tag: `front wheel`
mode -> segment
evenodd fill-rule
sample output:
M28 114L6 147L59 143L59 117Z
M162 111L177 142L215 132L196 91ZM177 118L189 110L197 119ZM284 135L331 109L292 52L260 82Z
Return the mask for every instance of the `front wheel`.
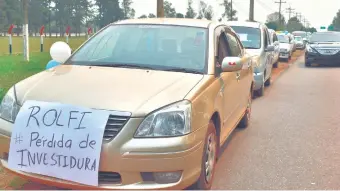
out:
M305 65L306 67L310 67L311 65L311 63L310 62L306 62L305 60Z
M278 61L273 64L273 68L277 68L278 66Z
M248 127L250 121L251 115L251 111L252 97L252 93L251 91L248 97L247 106L247 107L244 115L239 124L239 128L244 128Z
M218 142L217 144L218 139L216 133L216 129L214 123L210 121L208 126L208 130L206 135L205 142L202 159L201 169L201 173L199 178L196 183L192 185L192 189L197 190L207 190L211 189L212 184L215 170L215 167L217 160Z
M265 81L264 85L266 86L270 86L271 84L271 77L270 77Z

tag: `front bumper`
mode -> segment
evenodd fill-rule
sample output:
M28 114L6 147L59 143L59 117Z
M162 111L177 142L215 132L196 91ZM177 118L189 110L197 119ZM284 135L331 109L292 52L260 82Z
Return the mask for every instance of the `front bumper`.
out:
M305 45L303 44L297 44L296 47L298 49L304 49L305 47Z
M284 59L288 59L290 55L290 52L280 52L279 57L279 58Z
M154 189L183 189L193 184L199 177L201 170L201 162L203 150L203 143L205 132L207 128L202 127L188 135L179 137L167 138L158 138L126 139L126 136L133 137L134 131L125 127L132 126L138 126L143 119L141 118L131 118L126 125L117 136L112 141L107 143L103 142L99 170L99 186L95 187L72 182L55 178L9 169L7 161L8 157L10 141L10 134L13 124L0 119L0 160L4 168L22 177L33 181L52 186L69 189L141 189L145 190ZM167 183L163 183L157 182L153 176L153 172L180 172L181 176L177 182ZM113 181L109 181L107 176L101 180L102 175L108 174L112 177L115 177Z
M305 56L305 61L308 63L312 63L310 64L316 63L314 64L331 65L339 65L340 63L340 52L334 55L323 55L319 53L309 52L306 51Z

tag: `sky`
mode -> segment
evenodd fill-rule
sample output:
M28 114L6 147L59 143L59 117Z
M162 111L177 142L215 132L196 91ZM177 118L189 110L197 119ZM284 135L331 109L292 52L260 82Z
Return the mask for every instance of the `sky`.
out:
M282 4L282 11L287 21L289 16L286 8L292 7L293 11L301 13L305 19L309 21L310 25L318 29L322 26L328 26L332 21L337 12L340 8L340 0L281 0L286 3ZM278 12L279 8L278 0L255 0L255 8L254 19L261 22L265 22L267 15L274 12ZM134 0L132 5L136 12L137 17L144 14L148 15L150 13L156 14L156 0ZM240 20L244 20L248 19L249 13L249 0L233 0L233 9L237 9L237 16ZM205 0L206 3L214 7L214 20L217 20L223 12L223 7L219 5L224 0ZM176 9L176 11L185 14L187 6L188 0L167 0L171 2ZM196 10L196 12L198 8L198 4L199 0L193 0L193 5ZM295 16L294 12L291 16Z

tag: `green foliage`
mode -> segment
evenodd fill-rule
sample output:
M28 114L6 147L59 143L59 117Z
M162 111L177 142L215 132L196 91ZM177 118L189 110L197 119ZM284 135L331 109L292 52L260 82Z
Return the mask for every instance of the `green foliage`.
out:
M332 29L335 31L340 31L340 8L339 10L336 14L336 15L333 19L332 24L334 28Z
M211 20L213 16L213 9L211 5L208 6L205 2L201 0L199 6L199 13L197 18L200 19L206 18L207 20Z
M168 2L169 1L164 1L164 16L167 18L175 18L176 16L176 12L175 7L174 9L172 3Z
M193 10L192 3L193 3L192 0L188 0L188 4L187 11L185 17L186 18L194 18L198 15L197 14L194 9Z
M29 63L23 61L23 55L1 56L0 59L0 99L1 101L3 97L10 87L11 87L18 82L32 75L44 70L49 60L51 59L49 53L35 53L31 55L31 58Z
M222 18L227 18L229 22L230 21L236 21L239 19L236 16L237 11L235 9L231 10L232 6L231 2L228 0L223 0L223 3L219 4L224 7L224 13L222 14Z
M184 15L181 13L176 13L176 18L184 18Z
M305 30L305 29L303 25L299 20L297 17L293 17L288 21L287 26L287 31L291 32L296 31L301 31Z

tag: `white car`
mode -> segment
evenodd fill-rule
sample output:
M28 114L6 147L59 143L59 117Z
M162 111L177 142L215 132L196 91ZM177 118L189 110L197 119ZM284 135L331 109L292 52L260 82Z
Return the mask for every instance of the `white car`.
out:
M274 68L277 68L278 66L280 50L280 44L279 42L275 31L271 29L268 29L268 30L270 37L270 44L274 46L274 51L272 53L273 59L272 63Z
M296 43L296 49L303 50L305 49L305 44L303 38L300 36L294 36L294 39Z
M288 35L282 34L278 34L280 35L277 35L280 45L280 54L279 58L284 60L289 61L293 52L294 45L293 44L290 37Z

